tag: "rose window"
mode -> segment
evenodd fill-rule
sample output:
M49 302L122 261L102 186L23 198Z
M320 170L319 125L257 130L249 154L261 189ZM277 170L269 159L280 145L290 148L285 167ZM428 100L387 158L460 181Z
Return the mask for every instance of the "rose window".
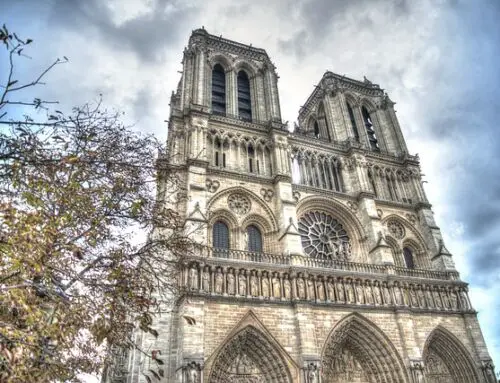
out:
M350 240L345 229L336 219L325 213L316 211L307 213L300 218L299 223L299 232L301 236L302 245L305 253L311 257L322 259L349 260L351 253L351 247Z
M393 220L392 220L387 223L388 230L396 239L400 239L404 238L405 234L405 230L402 224L397 221Z
M239 215L243 215L248 213L249 212L251 207L251 203L249 199L245 196L241 194L237 193L228 196L228 205L230 209L234 212Z

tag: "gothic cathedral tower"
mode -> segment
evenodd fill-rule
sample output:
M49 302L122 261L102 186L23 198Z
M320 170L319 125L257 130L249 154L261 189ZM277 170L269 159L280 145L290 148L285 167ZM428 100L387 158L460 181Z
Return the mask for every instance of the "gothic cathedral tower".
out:
M171 315L159 320L160 338L146 341L148 350L156 350L165 360L164 382L204 383L246 382L307 383L376 382L399 383L459 383L494 382L493 367L466 286L454 266L452 255L447 251L422 186L418 157L409 154L390 98L378 85L326 72L301 109L293 132L282 122L275 67L264 50L218 37L202 29L194 30L184 53L182 78L172 97L168 136L168 167L181 177L186 197L176 207L186 219L186 230L196 233L200 251L189 259L179 279L186 293ZM130 356L128 382L142 382L148 367L136 354Z

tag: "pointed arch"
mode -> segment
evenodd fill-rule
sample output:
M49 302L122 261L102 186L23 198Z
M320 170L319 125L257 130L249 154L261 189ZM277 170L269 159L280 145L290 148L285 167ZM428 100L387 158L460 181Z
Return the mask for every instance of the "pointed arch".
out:
M359 314L355 313L345 317L336 324L327 338L322 351L322 381L327 382L344 382L342 374L344 364L350 365L354 372L363 377L363 381L391 383L401 383L408 382L408 376L403 362L398 352L387 336L373 323Z
M426 378L428 383L474 383L479 381L479 379L472 357L460 340L443 326L439 325L430 333L426 341L423 354L424 364L426 371Z
M331 141L331 135L330 128L329 126L325 108L324 101L320 101L318 105L317 114L317 118L320 137L329 141Z
M250 310L241 321L237 324L224 341L206 361L205 368L208 373L208 383L224 383L234 381L241 375L253 375L259 381L278 383L290 383L298 380L298 370L297 366L279 343L274 338L251 310Z

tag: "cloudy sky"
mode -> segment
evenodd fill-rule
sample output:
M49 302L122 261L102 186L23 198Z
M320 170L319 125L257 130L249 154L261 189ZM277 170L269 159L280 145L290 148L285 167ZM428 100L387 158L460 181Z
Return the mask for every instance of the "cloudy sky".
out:
M180 76L182 52L192 30L203 26L211 33L266 49L278 69L280 97L284 121L296 121L298 110L326 70L360 79L364 76L382 86L397 103L396 109L411 152L420 154L426 189L445 239L463 279L469 282L473 304L478 311L484 335L495 362L500 368L500 327L497 318L500 308L500 228L500 129L496 127L500 108L500 3L495 0L300 0L213 0L87 0L3 1L0 6L3 21L20 35L34 39L29 55L19 66L19 77L32 74L58 57L67 56L70 62L51 72L39 94L47 98L61 101L64 109L94 99L102 92L106 104L120 108L139 130L154 132L165 139L169 97ZM5 61L0 61L0 67L3 77Z

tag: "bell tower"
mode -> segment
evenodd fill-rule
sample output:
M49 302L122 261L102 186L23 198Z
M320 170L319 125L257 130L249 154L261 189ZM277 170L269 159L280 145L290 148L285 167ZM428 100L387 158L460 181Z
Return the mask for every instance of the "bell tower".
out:
M154 350L163 360L162 381L190 383L256 382L302 383L427 382L493 383L494 371L465 282L461 280L443 240L422 186L418 156L410 155L389 94L367 79L359 81L327 71L301 108L293 133L282 123L275 67L265 50L212 35L202 28L193 31L184 53L182 77L171 99L167 159L159 159L180 179L182 197L172 202L185 219L185 229L198 244L178 275L182 298L169 312L157 318L158 339L141 334L144 350ZM151 364L136 351L127 355L128 375L118 382L145 382ZM158 186L160 192L170 186L160 172Z

